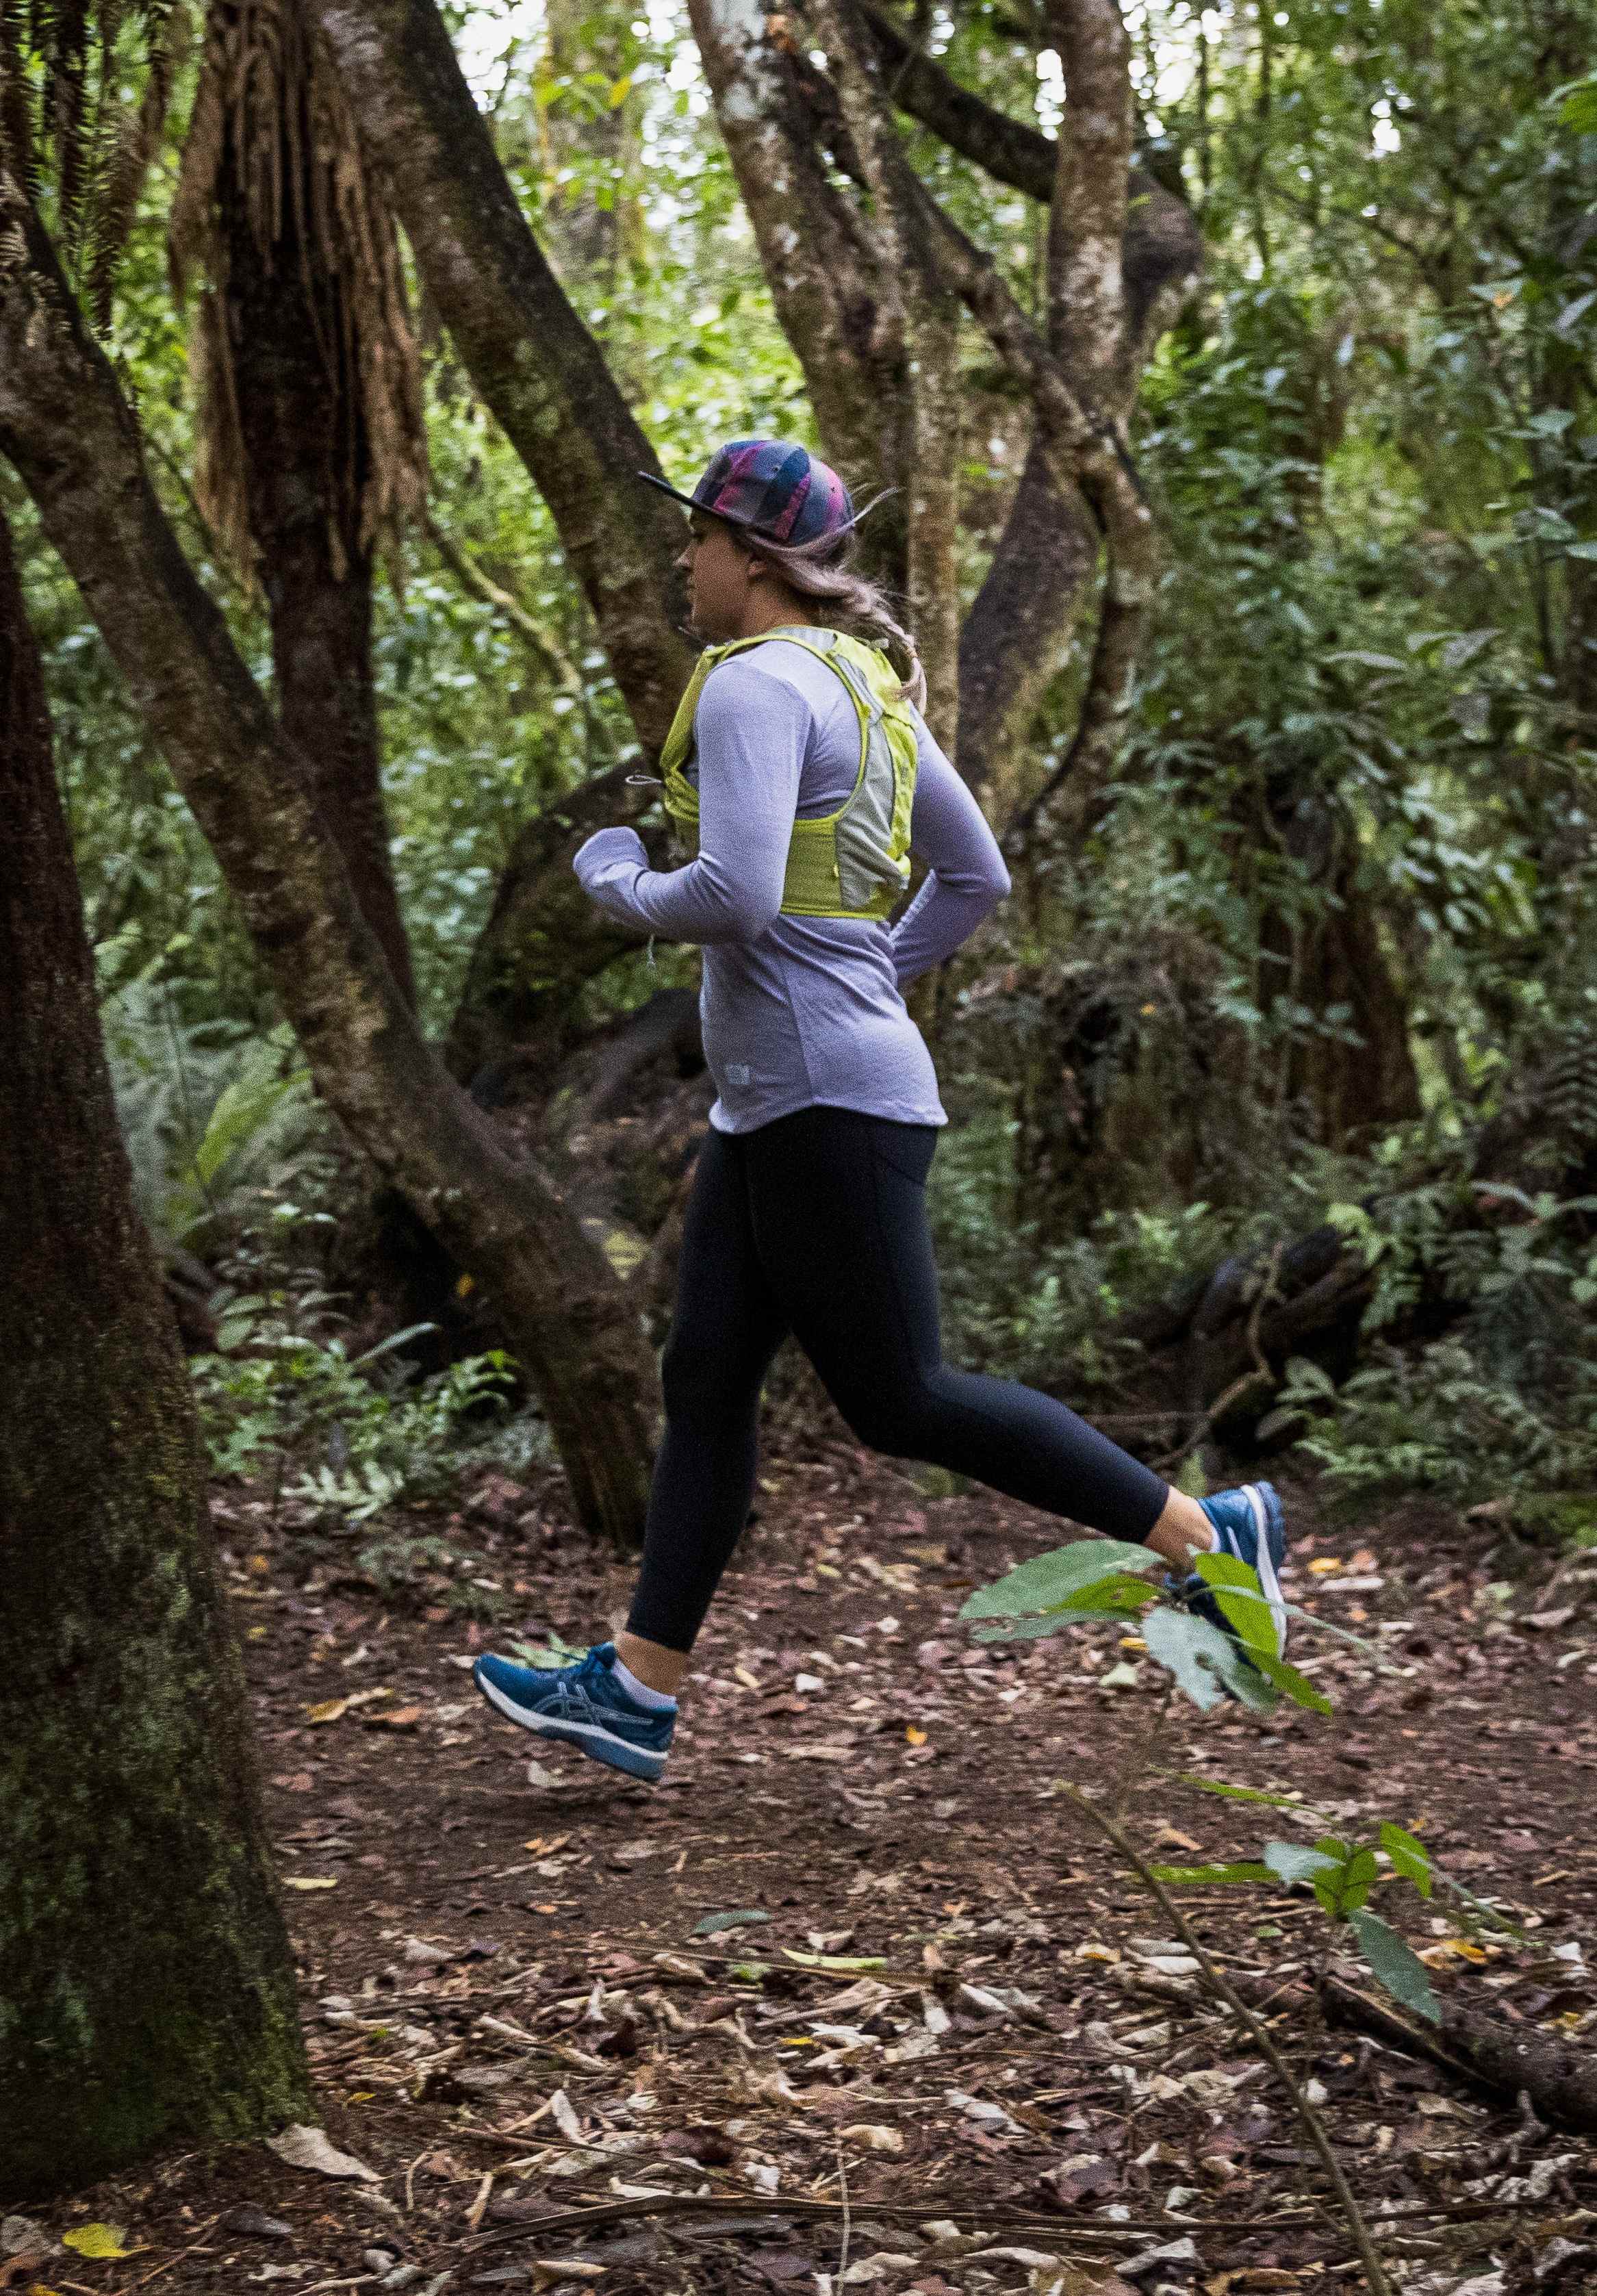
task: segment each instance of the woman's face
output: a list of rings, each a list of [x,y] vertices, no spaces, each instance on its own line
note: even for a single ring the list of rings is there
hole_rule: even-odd
[[[739,547],[725,522],[697,512],[690,514],[688,544],[676,562],[686,574],[692,627],[713,644],[744,635],[746,608],[758,561]]]

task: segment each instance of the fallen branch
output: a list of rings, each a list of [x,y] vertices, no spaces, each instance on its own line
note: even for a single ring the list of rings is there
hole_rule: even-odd
[[[1597,2065],[1565,2043],[1542,2032],[1519,2033],[1495,2019],[1443,2002],[1439,2028],[1408,2020],[1395,2005],[1367,1995],[1345,1980],[1330,1973],[1318,1983],[1318,1998],[1329,2020],[1433,2063],[1465,2085],[1509,2102],[1525,2095],[1543,2122],[1585,2134],[1597,2133]],[[1307,2007],[1315,1991],[1301,1979],[1265,1989],[1265,1982],[1233,1972],[1230,1983],[1255,2011]],[[1184,1988],[1146,1972],[1138,1974],[1137,1992],[1190,2005],[1191,1995]]]
[[[1396,2008],[1370,1997],[1341,1979],[1327,1975],[1319,1990],[1327,2013],[1338,2021],[1428,2059],[1468,2084],[1510,2101],[1526,2094],[1542,2121],[1586,2134],[1597,2134],[1597,2065],[1566,2043],[1539,2031],[1520,2032],[1479,2013],[1443,2004],[1440,2030],[1427,2029],[1405,2018]]]
[[[946,2219],[954,2211],[1001,2234],[1075,2240],[1083,2235],[1135,2241],[1174,2234],[1233,2234],[1315,2222],[1317,2211],[1278,2212],[1256,2218],[1194,2219],[1188,2218],[1129,2218],[1114,2221],[1063,2212],[1046,2218],[1003,2214],[1003,2202],[957,2202],[947,2197],[934,2202],[851,2202],[852,2214],[886,2221],[918,2222]],[[658,2194],[553,2210],[483,2236],[471,2251],[536,2234],[596,2229],[638,2218],[689,2215],[776,2215],[843,2225],[845,2203],[804,2196],[774,2196],[762,2206],[762,2196]]]

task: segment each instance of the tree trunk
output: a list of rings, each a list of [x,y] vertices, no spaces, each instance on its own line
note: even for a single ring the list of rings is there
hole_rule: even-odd
[[[635,86],[615,97],[615,89],[629,82],[639,44],[627,24],[635,10],[611,0],[608,7],[590,8],[590,0],[546,0],[544,14],[546,60],[556,94],[541,110],[553,182],[543,219],[560,272],[606,302],[606,316],[594,326],[632,405],[650,393],[650,365],[631,323],[618,324],[618,313],[626,311],[627,285],[650,265],[650,229],[635,186],[643,160],[643,108]],[[610,197],[604,205],[591,188],[575,193],[559,184],[566,168],[606,171]]]
[[[373,551],[359,516],[371,449],[358,377],[350,368],[351,325],[336,281],[326,275],[299,220],[313,210],[315,187],[309,181],[281,201],[274,244],[263,249],[255,230],[231,121],[219,184],[228,272],[217,323],[228,330],[250,533],[270,614],[278,712],[283,733],[308,762],[317,806],[346,863],[357,900],[407,1004],[415,1002],[412,957],[394,880],[381,775],[381,736],[371,660]],[[280,120],[278,171],[315,168],[305,119]],[[283,102],[303,111],[307,90],[290,83]]]
[[[547,1180],[532,1166],[516,1164],[429,1046],[395,984],[311,798],[304,760],[282,733],[233,644],[221,614],[189,567],[146,477],[134,420],[106,358],[87,335],[35,210],[12,178],[0,180],[0,447],[17,466],[216,856],[325,1100],[376,1166],[496,1301],[518,1357],[545,1411],[583,1521],[629,1544],[641,1535],[659,1390],[636,1310]]]
[[[639,484],[635,471],[659,471],[652,447],[628,409],[600,349],[568,300],[527,225],[455,56],[435,0],[310,0],[359,119],[365,147],[387,180],[428,291],[472,378],[548,504],[573,570],[592,606],[614,676],[646,751],[659,750],[692,667],[693,651],[676,627],[685,616],[685,593],[672,563],[684,541],[682,512],[655,488]]]
[[[165,2143],[240,2138],[313,2117],[288,1940],[274,1891],[238,1653],[213,1554],[193,1402],[157,1264],[135,1213],[99,1032],[93,968],[53,765],[41,676],[4,521],[0,518],[0,803],[7,824],[7,867],[0,876],[0,1316],[8,1338],[0,1389],[0,2202],[87,2184]]]

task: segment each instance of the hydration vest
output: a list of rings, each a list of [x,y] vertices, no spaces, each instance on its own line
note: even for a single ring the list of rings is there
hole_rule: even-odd
[[[835,671],[854,703],[860,727],[860,762],[853,791],[838,809],[823,817],[795,820],[786,864],[781,914],[812,917],[883,919],[889,914],[908,885],[910,827],[918,757],[914,715],[900,693],[900,681],[882,650],[846,633],[807,625],[780,627],[708,649],[700,657],[673,721],[660,756],[664,802],[679,847],[690,859],[699,850],[699,794],[683,769],[693,753],[693,719],[703,683],[717,665],[734,653],[774,638],[800,644]]]

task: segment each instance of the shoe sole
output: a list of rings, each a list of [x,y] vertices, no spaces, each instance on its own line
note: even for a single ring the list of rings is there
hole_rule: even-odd
[[[1261,1487],[1250,1484],[1241,1487],[1253,1515],[1257,1538],[1257,1555],[1256,1569],[1275,1630],[1277,1657],[1283,1657],[1287,1642],[1287,1620],[1285,1599],[1271,1552],[1269,1531],[1269,1504]]]
[[[535,1734],[574,1745],[594,1759],[646,1783],[657,1782],[663,1772],[667,1756],[649,1753],[597,1726],[552,1722],[532,1710],[520,1706],[492,1682],[473,1673],[473,1678],[480,1693],[505,1718]]]

